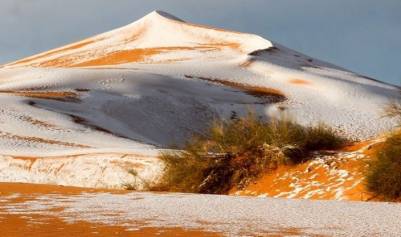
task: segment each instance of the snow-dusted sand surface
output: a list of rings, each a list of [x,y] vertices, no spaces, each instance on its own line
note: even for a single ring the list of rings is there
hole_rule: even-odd
[[[296,52],[256,35],[229,31],[187,23],[166,13],[156,11],[129,25],[85,40],[5,65],[0,68],[0,180],[50,183],[99,187],[116,187],[128,181],[129,164],[138,163],[135,154],[145,154],[147,161],[142,158],[141,164],[150,166],[138,168],[139,174],[152,180],[157,174],[149,175],[150,171],[160,170],[156,153],[161,149],[184,143],[193,132],[203,132],[213,118],[229,118],[234,115],[239,116],[252,109],[265,118],[279,117],[283,113],[306,125],[324,122],[350,138],[362,140],[378,136],[394,127],[394,121],[382,117],[383,108],[389,101],[399,99],[399,88],[351,72]],[[108,168],[115,170],[115,176],[103,171]],[[80,164],[91,164],[98,167],[90,167]],[[89,172],[93,181],[87,179]],[[117,158],[125,155],[125,160]],[[51,158],[55,161],[43,161]]]
[[[14,218],[25,215],[26,225],[32,224],[38,228],[46,222],[52,222],[56,217],[65,223],[83,222],[113,226],[122,226],[127,236],[132,232],[145,228],[180,228],[188,230],[202,230],[206,233],[215,232],[225,236],[285,236],[401,236],[401,205],[388,203],[293,200],[281,199],[208,195],[172,194],[136,193],[115,193],[86,191],[74,192],[66,188],[62,189],[46,188],[46,192],[33,185],[26,192],[28,185],[11,185],[4,191],[0,183],[0,190],[3,191],[0,204],[0,217],[9,216]],[[4,220],[0,218],[0,224],[12,224],[11,220]],[[162,233],[148,236],[163,236]]]

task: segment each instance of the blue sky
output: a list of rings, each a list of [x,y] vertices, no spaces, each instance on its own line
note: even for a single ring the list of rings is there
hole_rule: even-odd
[[[0,0],[0,27],[2,31],[0,39],[0,63],[11,61],[59,46],[130,23],[156,9],[163,10],[188,21],[257,34],[309,55],[344,67],[356,72],[395,84],[401,85],[401,0],[235,0],[149,0],[143,1],[127,0]]]

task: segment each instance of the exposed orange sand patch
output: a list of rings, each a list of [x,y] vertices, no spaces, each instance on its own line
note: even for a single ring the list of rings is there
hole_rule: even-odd
[[[282,166],[275,170],[265,174],[261,178],[250,184],[243,190],[232,189],[229,194],[244,195],[261,195],[281,197],[317,199],[318,200],[330,200],[339,198],[335,196],[341,193],[340,199],[364,201],[368,200],[373,196],[365,189],[364,178],[364,173],[367,166],[367,157],[363,159],[349,158],[341,158],[333,157],[332,159],[328,159],[323,163],[312,163],[313,161],[309,161],[299,165],[293,166]],[[349,174],[342,178],[341,173],[335,173],[339,170],[344,170]]]
[[[239,89],[249,94],[257,97],[261,97],[272,96],[276,98],[276,100],[271,102],[277,102],[282,101],[286,99],[285,94],[280,91],[276,89],[272,88],[257,86],[253,86],[245,84],[230,81],[221,79],[202,77],[198,77],[189,75],[185,75],[185,77],[190,78],[195,78],[207,81],[216,83],[235,88]]]
[[[129,237],[158,236],[173,237],[171,236],[184,237],[190,236],[199,237],[203,237],[222,236],[218,234],[204,231],[188,230],[180,228],[144,228],[137,230],[128,231],[124,227],[118,226],[111,226],[91,223],[82,221],[71,223],[67,223],[57,218],[40,215],[30,215],[26,216],[18,215],[4,215],[5,221],[0,220],[1,228],[0,226],[0,231],[3,237],[19,237],[23,234],[28,234],[32,237],[55,237],[53,236],[62,237],[80,236],[91,237],[108,237],[112,236],[121,237]],[[26,219],[35,219],[35,221],[43,221],[39,224],[35,223],[34,225]]]
[[[186,47],[178,47],[166,47],[144,48],[139,48],[128,50],[115,51],[101,55],[93,55],[88,61],[78,62],[84,58],[90,56],[92,52],[81,52],[76,55],[71,55],[63,56],[53,59],[34,64],[34,66],[45,67],[89,67],[107,65],[115,65],[129,63],[140,62],[144,62],[152,56],[157,55],[163,53],[186,50],[204,50],[219,49],[215,46],[208,46]]]
[[[31,157],[17,156],[13,156],[13,159],[22,160],[27,161],[34,162],[39,158],[35,157]]]
[[[104,156],[107,155],[119,155],[123,157],[128,156],[134,156],[140,158],[147,158],[152,157],[156,158],[158,157],[157,155],[153,156],[137,153],[130,153],[130,154],[114,152],[110,152],[106,153],[98,153],[78,154],[74,155],[58,156],[53,156],[49,157],[43,156],[13,156],[14,159],[27,160],[47,159],[52,158],[56,159],[59,158],[78,158],[84,155]]]
[[[365,141],[353,143],[349,145],[348,145],[341,150],[348,152],[358,151],[366,148],[370,145],[374,143],[374,141],[368,140]]]
[[[128,193],[128,191],[120,190],[99,189],[89,188],[83,188],[66,186],[56,185],[37,184],[17,183],[0,182],[0,195],[4,196],[7,195],[11,195],[16,193],[33,195],[31,194],[47,194],[54,193],[70,195],[74,194],[91,193],[99,192],[120,193]],[[21,158],[23,157],[18,157]]]
[[[95,42],[94,40],[90,39],[86,39],[79,42],[59,48],[49,51],[45,53],[30,57],[29,57],[12,63],[8,65],[11,66],[22,64],[25,64],[43,58],[53,56],[59,53],[84,47],[85,46]]]
[[[306,85],[310,84],[310,82],[305,80],[299,79],[294,79],[290,80],[290,83],[295,84],[302,85]]]
[[[233,87],[237,87],[241,89],[243,89],[248,92],[247,93],[257,97],[271,96],[275,96],[278,97],[278,100],[281,101],[286,99],[285,94],[280,91],[276,89],[272,88],[263,87],[259,86],[255,86],[245,85],[237,83],[227,83],[224,85],[228,85]]]
[[[58,66],[65,66],[69,64],[73,64],[76,59],[87,54],[88,54],[88,50],[85,50],[85,46],[88,46],[92,44],[97,43],[104,41],[106,36],[102,35],[98,35],[90,38],[85,39],[76,43],[74,43],[51,50],[47,52],[36,55],[8,64],[8,66],[17,66],[23,64],[27,64],[31,66],[52,66],[52,64],[56,64],[58,61]],[[123,44],[137,40],[138,37],[146,31],[146,27],[142,26],[132,30],[121,43]],[[53,56],[57,57],[51,60],[46,60],[46,58],[53,57]],[[35,61],[39,61],[44,58],[44,62],[35,63]],[[65,54],[62,56],[57,56],[61,54]],[[75,52],[68,52],[74,50]],[[76,52],[77,49],[81,49]],[[75,53],[75,56],[72,54]]]
[[[93,237],[125,236],[129,237],[150,236],[180,236],[184,237],[188,236],[203,237],[221,236],[222,234],[200,230],[188,230],[181,228],[154,228],[148,227],[135,230],[127,230],[127,227],[115,225],[108,225],[84,221],[66,222],[55,214],[63,212],[63,208],[52,209],[48,210],[54,215],[40,213],[40,214],[29,213],[28,209],[26,213],[16,214],[9,214],[3,211],[2,207],[9,204],[14,204],[32,200],[36,197],[40,197],[40,195],[49,194],[75,195],[85,193],[109,192],[118,193],[126,193],[126,191],[120,191],[100,190],[59,186],[45,185],[19,184],[15,183],[0,183],[0,196],[6,196],[14,194],[20,195],[5,202],[0,203],[0,232],[2,237],[19,237],[27,234],[33,237],[51,237],[55,236],[62,237],[78,236]]]
[[[86,67],[104,65],[112,65],[128,63],[133,62],[144,61],[145,58],[154,55],[158,54],[162,52],[162,50],[155,48],[150,48],[146,49],[137,49],[121,51],[113,52],[111,53],[98,58],[81,63],[73,65],[71,66],[78,67]],[[49,64],[45,65],[43,66],[53,66]]]
[[[378,142],[371,145],[367,147],[368,148],[363,151],[363,152],[366,156],[371,157],[372,157],[376,154],[378,150],[383,149],[385,144],[384,141],[380,141],[382,142]]]
[[[32,168],[32,167],[38,159],[39,158],[33,157],[29,157],[17,156],[13,156],[12,159],[17,160],[21,160],[26,162],[30,164],[23,165],[19,165],[19,166],[24,167],[26,167],[27,170],[31,170]]]
[[[53,59],[47,60],[37,63],[32,64],[29,66],[38,67],[69,67],[74,65],[77,60],[82,57],[86,57],[83,55],[78,55],[74,56],[63,56]]]
[[[250,59],[245,61],[238,66],[242,67],[247,68],[251,66],[254,62],[256,60]]]
[[[41,120],[35,119],[29,116],[20,116],[20,119],[38,127],[49,128],[47,129],[58,130],[62,130],[62,129],[55,125]]]
[[[40,211],[30,212],[30,210],[20,210],[16,213],[7,213],[6,207],[8,206],[35,200],[43,195],[56,195],[65,197],[87,193],[95,194],[98,193],[113,193],[122,195],[128,191],[118,191],[90,189],[48,185],[27,184],[17,183],[0,183],[0,196],[6,197],[12,195],[17,195],[0,202],[0,232],[2,237],[18,237],[26,235],[34,237],[51,237],[55,236],[62,237],[78,236],[93,237],[125,236],[129,237],[150,236],[178,236],[184,237],[188,236],[199,237],[226,236],[224,233],[212,232],[202,229],[187,229],[180,227],[141,227],[143,223],[139,220],[131,224],[128,224],[122,221],[122,223],[104,224],[91,222],[77,219],[73,222],[66,222],[63,218],[63,213],[65,209],[61,207],[50,208],[45,211]],[[277,227],[262,236],[293,236],[306,235],[303,228],[291,228]],[[260,234],[254,235],[250,229],[248,233],[243,234],[247,236],[261,236]],[[111,213],[98,213],[104,215],[114,215]],[[320,236],[322,235],[308,234],[308,236]]]
[[[49,99],[63,101],[77,101],[79,100],[79,96],[78,94],[73,92],[59,91],[36,91],[32,90],[28,91],[6,91],[2,90],[4,91],[0,91],[0,93],[5,93],[17,96],[21,96],[33,98],[45,99]]]
[[[9,139],[19,140],[27,142],[31,142],[38,143],[48,144],[64,146],[69,147],[86,148],[90,148],[90,146],[80,144],[69,142],[65,142],[56,140],[40,138],[40,137],[27,136],[23,136],[0,131],[0,137],[6,138]]]
[[[210,41],[212,42],[206,44],[200,43],[198,44],[204,47],[215,48],[222,48],[226,47],[234,49],[238,49],[240,46],[240,44],[236,42],[213,42],[213,40]]]

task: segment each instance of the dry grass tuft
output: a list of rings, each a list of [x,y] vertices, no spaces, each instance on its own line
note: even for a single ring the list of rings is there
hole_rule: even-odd
[[[367,172],[366,181],[367,186],[368,190],[388,200],[401,199],[401,131],[397,131],[386,140],[382,149],[378,150],[374,156],[374,160],[369,163],[369,167]]]
[[[291,121],[273,121],[267,122],[257,119],[255,115],[251,113],[244,118],[228,121],[215,121],[205,136],[194,136],[186,145],[183,151],[179,151],[166,153],[161,156],[166,165],[161,184],[151,189],[156,190],[186,192],[223,194],[227,192],[234,187],[241,189],[264,173],[274,169],[283,164],[297,164],[310,159],[310,152],[325,149],[334,149],[342,147],[346,140],[336,135],[333,130],[323,125],[315,127],[303,127]]]
[[[401,130],[399,129],[389,136],[384,143],[382,148],[373,153],[373,159],[369,164],[366,176],[366,183],[368,190],[387,200],[401,200]],[[399,125],[401,125],[401,104],[394,102],[389,104],[385,111],[385,116],[392,117],[399,119]]]

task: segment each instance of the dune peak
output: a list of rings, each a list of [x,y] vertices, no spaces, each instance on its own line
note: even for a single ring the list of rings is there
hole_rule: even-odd
[[[164,19],[178,21],[183,22],[185,21],[167,12],[160,10],[155,10],[151,12],[144,17],[142,18],[149,19]]]

